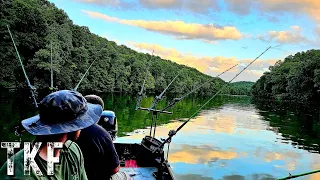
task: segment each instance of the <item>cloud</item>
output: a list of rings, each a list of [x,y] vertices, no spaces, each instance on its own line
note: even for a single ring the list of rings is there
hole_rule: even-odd
[[[139,0],[140,5],[143,7],[150,9],[165,9],[186,10],[194,13],[203,14],[207,14],[208,12],[213,10],[216,11],[220,10],[220,8],[215,0],[196,0],[198,1],[190,0]]]
[[[185,65],[196,68],[197,69],[202,72],[211,71],[219,73],[231,67],[240,62],[235,58],[234,57],[228,58],[219,56],[215,57],[211,57],[207,56],[199,57],[195,56],[190,53],[181,53],[175,49],[173,48],[165,48],[157,44],[139,43],[133,42],[129,42],[129,45],[133,46],[133,48],[141,51],[145,51],[152,52],[154,49],[154,54],[158,55],[163,58],[168,59],[177,63]]]
[[[248,67],[248,70],[260,70],[267,71],[267,70],[269,66],[273,66],[278,60],[277,59],[261,60],[257,59],[259,60],[257,60],[252,64]],[[244,67],[248,65],[253,59],[243,59],[245,60],[241,60],[241,65]]]
[[[257,77],[264,75],[262,74],[266,71],[260,70],[247,70],[248,74],[252,74],[254,76],[259,76]]]
[[[138,6],[138,4],[134,2],[130,1],[120,0],[73,0],[73,1],[89,5],[94,5],[99,7],[103,7],[115,9],[120,10],[137,10]]]
[[[275,22],[279,21],[278,18],[281,18],[281,15],[289,13],[297,17],[302,15],[306,15],[317,21],[320,21],[320,5],[319,0],[258,0],[254,1],[250,0],[224,0],[225,5],[229,11],[239,15],[247,15],[254,11],[259,13],[270,21]],[[109,6],[116,7],[124,9],[131,9],[140,7],[146,9],[160,9],[180,11],[184,11],[188,13],[208,15],[210,13],[214,13],[220,11],[222,7],[218,0],[151,0],[138,0],[134,2],[130,2],[123,0],[74,0],[74,1],[83,3],[92,4],[99,6]]]
[[[277,42],[281,44],[296,44],[307,43],[311,43],[311,41],[302,34],[302,31],[300,27],[295,25],[290,27],[290,30],[282,31],[270,31],[266,34],[257,36],[257,38],[263,41],[269,41],[267,42],[273,41]]]
[[[120,5],[121,1],[119,0],[74,0],[74,1],[82,3],[91,4],[97,5],[100,6],[116,6]]]
[[[253,63],[238,77],[233,81],[253,81],[253,82],[260,78],[263,74],[264,72],[269,71],[269,66],[273,66],[274,64],[277,60],[273,59],[268,59],[260,60],[258,59]],[[239,65],[237,71],[229,72],[221,76],[221,78],[227,81],[231,80],[236,74],[250,63],[253,59],[246,59],[238,61],[240,62],[240,67]],[[213,72],[205,72],[205,73],[213,76],[217,74]]]
[[[216,0],[196,0],[198,1],[190,0],[138,0],[135,2],[130,2],[123,0],[72,0],[74,1],[88,4],[92,4],[98,6],[115,7],[125,9],[131,9],[140,8],[152,10],[157,9],[173,10],[178,11],[185,11],[190,13],[207,15],[210,11],[216,11],[214,12],[220,11],[220,8]]]
[[[228,7],[227,5],[228,10],[237,14],[241,15],[245,15],[249,14],[252,6],[253,1],[249,0],[226,0]]]
[[[305,14],[318,21],[320,21],[320,5],[319,0],[290,0],[292,1],[284,0],[259,0],[255,1],[247,0],[224,0],[226,1],[228,10],[240,15],[246,15],[250,13],[252,11],[257,11],[266,16],[268,16],[270,13],[275,14],[278,16],[283,13],[291,13],[296,15]]]
[[[242,38],[242,34],[236,27],[230,26],[226,26],[222,27],[214,25],[208,25],[192,23],[186,23],[182,21],[158,21],[136,20],[130,20],[120,19],[96,12],[89,11],[85,10],[81,10],[90,17],[103,20],[108,22],[112,22],[138,27],[145,29],[149,31],[157,32],[163,34],[173,36],[179,39],[196,39],[201,40],[205,42],[210,42],[220,40],[238,40]]]
[[[225,79],[229,80],[245,66],[250,63],[253,59],[246,59],[240,60],[234,57],[228,57],[218,56],[214,57],[206,56],[196,56],[190,53],[182,53],[173,48],[165,48],[158,44],[153,44],[132,42],[128,42],[128,46],[129,46],[138,51],[146,52],[151,53],[154,49],[154,54],[166,59],[173,61],[179,64],[181,64],[198,69],[201,72],[210,75],[215,76],[236,64],[240,64],[242,65],[229,71],[226,75],[222,76]],[[277,60],[258,60],[250,66],[244,73],[245,74],[243,77],[248,80],[254,81],[258,79],[263,73],[263,72],[267,70],[269,66],[273,65]]]

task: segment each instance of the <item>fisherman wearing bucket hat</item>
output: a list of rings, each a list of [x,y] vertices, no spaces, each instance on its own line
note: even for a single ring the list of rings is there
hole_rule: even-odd
[[[23,127],[31,134],[36,136],[34,142],[42,142],[38,152],[34,159],[41,172],[42,176],[37,175],[35,171],[32,169],[30,175],[24,175],[24,149],[21,150],[13,156],[14,160],[14,176],[7,176],[7,161],[0,170],[0,179],[14,178],[15,179],[87,179],[86,173],[84,167],[84,161],[82,153],[78,145],[74,142],[79,136],[81,129],[88,127],[96,123],[99,119],[102,112],[102,108],[100,105],[87,103],[86,99],[78,92],[70,90],[61,90],[52,93],[45,97],[39,104],[39,115],[37,115],[22,121]],[[61,142],[64,144],[62,149],[54,149],[54,157],[59,157],[59,163],[57,163],[54,169],[53,175],[47,175],[47,149],[46,142]]]

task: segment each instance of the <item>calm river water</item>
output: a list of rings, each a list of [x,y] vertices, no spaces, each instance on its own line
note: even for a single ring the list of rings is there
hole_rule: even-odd
[[[216,98],[193,119],[174,137],[170,146],[169,161],[177,178],[182,180],[195,179],[202,179],[206,180],[217,179],[229,180],[234,179],[275,179],[294,174],[307,172],[313,170],[320,169],[320,142],[317,137],[316,122],[310,121],[306,122],[304,117],[298,116],[287,110],[276,111],[263,109],[252,103],[250,97],[241,97],[221,96]],[[115,111],[118,119],[119,133],[116,142],[140,142],[143,137],[149,134],[149,130],[151,115],[144,111],[135,111],[136,98],[125,95],[102,94],[106,109]],[[1,141],[9,141],[20,140],[14,134],[12,129],[24,118],[36,113],[32,110],[32,106],[21,105],[21,97],[15,93],[1,93],[0,116]],[[173,108],[173,115],[160,115],[156,133],[156,138],[166,138],[169,130],[177,128],[208,99],[196,97],[184,99]],[[153,98],[152,96],[143,98],[142,107],[150,106]],[[296,179],[320,179],[320,173]],[[170,96],[162,101],[157,107],[164,107],[170,100]],[[5,150],[1,149],[0,159],[2,164],[6,158]],[[30,140],[31,136],[25,134],[21,140]]]

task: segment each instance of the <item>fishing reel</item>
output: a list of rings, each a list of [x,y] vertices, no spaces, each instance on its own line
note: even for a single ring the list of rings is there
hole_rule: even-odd
[[[162,143],[161,141],[157,139],[150,136],[145,136],[142,140],[141,145],[148,151],[152,153],[160,154],[163,153],[163,146],[161,149],[160,147]]]
[[[157,149],[160,147],[161,143],[161,141],[157,139],[150,136],[146,136],[142,139],[141,144],[141,148],[139,152],[139,154],[137,158],[139,159],[139,166],[150,167],[154,166],[158,166],[160,162],[164,159],[164,153],[163,148]],[[156,151],[154,150],[159,149]]]
[[[158,170],[152,173],[154,177],[158,180],[169,179],[171,179],[169,173],[165,170],[168,165],[169,167],[168,161],[165,159],[164,154],[162,142],[159,140],[150,136],[145,136],[142,140],[141,144],[142,146],[142,151],[140,152],[140,156],[144,156],[141,159],[144,166],[156,166]]]
[[[24,131],[25,133],[25,129],[20,125],[16,126],[14,129],[14,133],[16,137],[17,135],[20,139],[19,139],[21,143],[21,138],[21,137],[23,133]]]

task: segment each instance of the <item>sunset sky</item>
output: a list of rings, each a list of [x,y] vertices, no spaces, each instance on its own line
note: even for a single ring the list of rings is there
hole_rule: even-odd
[[[185,0],[67,0],[50,0],[59,8],[64,10],[75,24],[89,27],[90,31],[115,42],[120,45],[122,44],[140,52],[151,53],[154,49],[154,54],[169,60],[196,68],[203,73],[214,76],[236,64],[240,64],[234,71],[226,74],[220,78],[228,81],[247,64],[270,46],[274,46],[247,70],[234,81],[255,81],[272,65],[278,60],[283,60],[286,56],[311,49],[319,49],[320,43],[320,0],[314,0]]]

